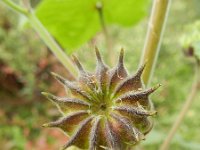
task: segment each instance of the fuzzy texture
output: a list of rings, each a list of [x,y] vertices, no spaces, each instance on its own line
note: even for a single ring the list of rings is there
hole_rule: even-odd
[[[141,66],[135,74],[129,77],[126,69],[125,69],[123,61],[124,55],[124,49],[121,50],[118,63],[114,68],[110,69],[103,61],[97,47],[96,49],[97,65],[95,73],[90,73],[84,70],[81,64],[75,56],[73,56],[74,62],[79,70],[80,74],[77,80],[73,82],[69,81],[54,73],[51,74],[70,91],[67,97],[58,97],[48,93],[43,92],[44,95],[54,103],[55,103],[63,115],[63,117],[56,121],[42,125],[45,127],[54,127],[61,128],[70,138],[67,143],[63,146],[63,150],[71,146],[76,146],[82,149],[97,150],[109,149],[116,150],[128,150],[139,142],[145,139],[145,135],[151,130],[153,125],[150,117],[156,113],[153,109],[148,96],[155,91],[160,85],[148,89],[144,89],[141,79],[142,73],[146,65]]]

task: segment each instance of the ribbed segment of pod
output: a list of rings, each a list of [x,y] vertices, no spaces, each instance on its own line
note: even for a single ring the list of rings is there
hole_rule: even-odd
[[[138,69],[134,75],[129,75],[123,63],[124,57],[124,49],[121,50],[117,64],[115,67],[110,69],[103,61],[98,49],[96,47],[95,51],[97,59],[97,65],[95,73],[90,73],[85,70],[77,58],[73,55],[73,60],[79,71],[79,75],[76,81],[71,82],[53,72],[52,74],[62,85],[70,91],[67,97],[58,97],[46,92],[41,93],[55,104],[63,115],[63,117],[55,121],[42,125],[45,127],[53,127],[62,129],[70,138],[63,147],[63,150],[71,146],[76,146],[81,149],[98,150],[110,149],[115,150],[127,150],[133,147],[141,141],[145,139],[145,135],[151,130],[153,125],[151,117],[156,114],[151,105],[149,97],[160,85],[147,89],[144,88],[142,83],[141,76],[145,68],[145,64]]]

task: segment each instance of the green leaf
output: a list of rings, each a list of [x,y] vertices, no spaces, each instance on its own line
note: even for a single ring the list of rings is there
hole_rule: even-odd
[[[98,11],[96,7],[98,0],[43,0],[38,6],[36,10],[36,14],[44,25],[61,45],[66,49],[68,53],[72,53],[73,49],[78,47],[88,41],[98,33],[101,29]],[[149,5],[149,0],[125,0],[121,1],[115,0],[102,0],[103,7],[103,11],[105,19],[106,24],[118,24],[124,26],[129,26],[133,25],[139,21],[146,14],[148,3]]]
[[[107,23],[116,23],[123,26],[131,26],[138,22],[139,21],[147,14],[147,12],[150,0],[121,0],[123,1],[117,0],[104,0],[104,13]]]
[[[65,49],[67,49],[69,53],[73,50],[71,49],[74,48],[82,44],[87,41],[95,35],[100,28],[100,26],[98,23],[98,14],[96,11],[95,4],[95,0],[75,0],[77,1],[71,0],[43,0],[37,9],[37,15],[44,25],[56,39],[64,48]]]

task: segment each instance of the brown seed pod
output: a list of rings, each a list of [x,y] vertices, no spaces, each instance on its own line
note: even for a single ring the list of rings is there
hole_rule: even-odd
[[[115,67],[111,69],[106,65],[105,65],[97,48],[96,49],[97,65],[95,73],[86,72],[78,60],[74,55],[73,58],[74,62],[79,70],[80,74],[77,80],[74,82],[69,81],[54,73],[51,74],[62,84],[69,89],[70,93],[67,97],[58,97],[48,93],[43,92],[42,94],[55,103],[63,115],[63,117],[56,121],[42,125],[45,127],[54,127],[61,128],[70,138],[68,142],[63,146],[63,150],[71,146],[76,146],[82,149],[97,150],[109,149],[118,150],[125,150],[132,147],[145,138],[145,136],[152,128],[152,121],[150,117],[156,113],[153,109],[148,96],[155,91],[160,85],[148,89],[144,89],[141,78],[142,73],[145,68],[145,65],[141,66],[138,70],[135,75],[129,76],[123,62],[124,54],[124,49],[121,50],[118,63]]]

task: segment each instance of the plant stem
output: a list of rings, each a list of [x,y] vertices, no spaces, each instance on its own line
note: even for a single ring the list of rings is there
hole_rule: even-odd
[[[74,79],[77,74],[76,70],[75,70],[74,66],[69,58],[59,46],[52,37],[49,33],[37,18],[34,14],[35,13],[31,13],[28,15],[28,19],[32,26],[39,35],[41,38],[45,43],[51,50],[53,53],[65,67]]]
[[[168,150],[170,143],[176,133],[182,122],[191,105],[195,98],[196,93],[197,94],[200,82],[200,75],[199,77],[200,71],[200,65],[198,62],[195,66],[195,73],[193,82],[191,90],[183,106],[181,111],[178,116],[175,123],[173,124],[171,129],[167,137],[163,143],[160,148],[160,150]]]
[[[24,8],[23,8],[18,5],[14,3],[10,0],[2,0],[4,3],[16,11],[22,14],[27,15],[28,13],[28,11]]]
[[[114,53],[115,54],[114,52],[113,54],[112,47],[112,40],[110,36],[109,35],[106,25],[104,16],[103,11],[103,3],[100,1],[98,1],[96,5],[96,6],[99,16],[100,23],[102,28],[106,43],[107,50],[108,56],[109,61],[107,61],[111,64],[109,65],[114,65],[115,61]]]
[[[9,0],[3,0],[4,3],[11,8],[16,11],[26,16],[29,22],[34,29],[38,34],[40,37],[44,42],[50,49],[52,52],[64,66],[67,70],[69,72],[69,76],[71,76],[71,79],[75,79],[75,77],[73,77],[77,75],[77,72],[74,66],[69,57],[65,54],[61,48],[52,37],[50,34],[38,19],[35,15],[33,11],[29,10],[29,11],[17,5],[11,1]]]
[[[153,2],[153,6],[147,32],[145,43],[143,50],[143,53],[141,59],[141,64],[147,63],[146,67],[142,76],[144,83],[147,86],[149,86],[154,70],[155,66],[158,56],[160,48],[160,44],[163,36],[163,31],[164,31],[167,18],[169,11],[171,0],[154,0]]]

